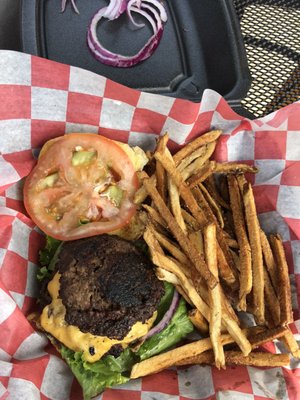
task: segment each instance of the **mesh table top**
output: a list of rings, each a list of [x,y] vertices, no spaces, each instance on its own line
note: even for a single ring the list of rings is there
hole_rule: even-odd
[[[251,87],[246,97],[242,102],[243,107],[257,117],[265,115],[300,99],[300,0],[233,0],[240,22],[252,79]]]

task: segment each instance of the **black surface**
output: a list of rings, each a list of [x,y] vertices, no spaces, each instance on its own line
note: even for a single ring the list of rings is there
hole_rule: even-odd
[[[240,101],[245,95],[250,85],[250,76],[238,22],[230,0],[192,0],[188,1],[172,0],[165,1],[168,12],[168,19],[161,44],[152,57],[136,67],[125,69],[120,69],[103,65],[93,59],[85,43],[87,26],[94,11],[106,4],[104,0],[77,1],[81,13],[78,17],[69,6],[64,14],[60,13],[61,0],[0,0],[0,48],[22,51],[88,69],[131,87],[154,93],[159,93],[199,101],[205,88],[212,88],[224,96],[238,113],[245,115],[245,111],[240,106]],[[99,28],[99,34],[105,45],[117,51],[131,53],[139,49],[151,34],[150,27],[135,31],[124,14],[118,21],[111,22],[103,20]]]
[[[17,51],[21,50],[22,45],[21,42],[21,26],[20,22],[21,4],[21,0],[0,0],[0,49],[17,50]]]
[[[105,76],[125,85],[148,92],[164,94],[196,101],[200,101],[204,89],[209,88],[216,90],[228,100],[232,106],[238,107],[241,99],[245,96],[250,85],[250,76],[238,22],[231,0],[164,0],[167,10],[168,18],[160,45],[151,57],[137,66],[125,69],[107,66],[100,63],[93,58],[86,45],[86,34],[90,19],[99,8],[107,4],[106,0],[76,0],[80,12],[79,16],[72,11],[69,3],[64,14],[60,13],[61,0],[23,0],[21,9],[22,51],[83,68]],[[125,14],[115,21],[103,20],[97,29],[104,45],[113,50],[125,54],[134,54],[151,35],[150,26],[137,30],[133,27]]]

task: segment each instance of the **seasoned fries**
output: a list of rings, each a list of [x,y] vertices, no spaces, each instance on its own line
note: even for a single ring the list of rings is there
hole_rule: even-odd
[[[166,184],[167,180],[167,176],[165,171],[162,165],[158,162],[157,161],[155,174],[157,183],[157,189],[164,201],[166,201],[167,197],[167,186]],[[168,135],[165,135],[159,138],[157,145],[157,151],[159,151],[164,152],[166,148],[168,140]]]
[[[282,341],[289,352],[296,358],[300,358],[300,350],[296,340],[290,329],[287,329],[286,333],[282,336],[280,340]]]
[[[198,148],[204,146],[209,143],[214,142],[218,139],[222,132],[221,130],[215,130],[202,135],[184,147],[179,151],[175,154],[174,159],[176,166],[185,158]]]
[[[282,241],[280,235],[276,235],[271,235],[270,240],[272,248],[276,262],[278,279],[277,280],[277,284],[279,295],[279,299],[281,307],[281,324],[287,324],[293,322],[290,288],[290,283],[287,264],[284,252]]]
[[[204,181],[215,171],[216,167],[216,163],[214,161],[210,161],[206,163],[198,170],[198,171],[187,180],[187,182],[190,187],[191,188],[196,187],[196,186]]]
[[[209,296],[210,316],[209,331],[215,356],[215,363],[218,369],[224,368],[225,364],[224,350],[222,346],[220,337],[221,333],[222,311],[221,297],[220,282],[214,288],[209,290]],[[218,279],[217,254],[217,250],[216,227],[214,224],[207,225],[204,230],[204,240],[205,258],[209,269],[214,276]]]
[[[256,208],[253,195],[252,189],[250,185],[247,183],[243,185],[243,197],[248,234],[252,256],[252,271],[253,293],[253,301],[256,308],[254,314],[258,324],[263,324],[265,319],[264,300],[264,273],[260,232],[260,228],[256,212]]]
[[[197,309],[193,309],[189,311],[189,318],[201,335],[206,336],[208,335],[209,329],[208,323],[207,321],[201,313]]]
[[[236,235],[239,246],[240,262],[240,280],[239,301],[238,306],[241,311],[246,311],[247,307],[246,301],[246,297],[250,292],[252,288],[252,272],[251,261],[252,259],[251,250],[247,236],[246,228],[245,223],[245,218],[243,212],[240,193],[237,180],[232,174],[228,178],[230,201],[231,206],[233,215],[234,225]]]
[[[210,364],[222,369],[229,365],[247,365],[269,367],[289,365],[289,354],[272,354],[264,352],[253,352],[257,347],[279,338],[292,356],[300,358],[300,351],[297,343],[287,324],[293,321],[288,268],[280,235],[273,234],[268,239],[259,224],[251,184],[247,182],[244,173],[258,173],[257,167],[241,163],[220,163],[210,159],[221,131],[211,131],[194,140],[172,156],[167,147],[168,135],[160,138],[157,148],[151,156],[152,162],[156,163],[156,170],[150,178],[145,172],[140,174],[142,185],[136,195],[136,204],[148,213],[148,221],[143,238],[148,246],[158,279],[172,283],[190,306],[189,317],[195,328],[203,338],[158,355],[134,365],[130,378],[136,378],[158,372],[168,367],[195,364]],[[251,312],[258,326],[249,327],[241,320],[238,311]]]
[[[248,356],[244,356],[241,352],[237,351],[225,351],[224,355],[225,359],[226,365],[244,365],[262,367],[278,367],[285,366],[289,364],[290,358],[288,354],[273,354],[269,353],[261,352],[250,353]],[[207,351],[201,354],[182,361],[176,364],[177,366],[181,365],[196,364],[202,364],[217,365],[212,351]]]
[[[212,347],[212,343],[210,338],[206,338],[174,349],[156,356],[152,357],[134,365],[131,372],[131,379],[136,378],[158,372],[166,368],[176,365],[184,360],[189,358],[200,354],[207,350],[210,350]],[[235,342],[229,334],[221,335],[221,342],[223,346],[230,343]]]
[[[169,228],[174,236],[178,241],[186,255],[195,266],[203,277],[208,283],[209,287],[213,287],[218,283],[214,277],[210,272],[207,267],[202,256],[188,239],[167,207],[160,196],[156,189],[154,184],[151,183],[150,179],[144,179],[143,183],[148,193],[152,198],[155,205],[164,219]]]

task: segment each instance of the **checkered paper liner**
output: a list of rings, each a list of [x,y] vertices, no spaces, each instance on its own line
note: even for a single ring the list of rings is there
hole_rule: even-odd
[[[34,165],[36,154],[45,141],[68,132],[92,132],[148,149],[152,149],[158,136],[168,131],[172,150],[213,127],[224,130],[214,156],[218,161],[242,161],[256,165],[261,170],[253,179],[257,207],[262,226],[267,233],[279,232],[283,238],[290,271],[294,314],[296,321],[291,327],[299,340],[300,323],[300,260],[300,101],[261,119],[252,121],[236,115],[220,95],[210,90],[205,91],[201,103],[192,103],[184,100],[144,93],[128,88],[85,70],[16,52],[0,51],[0,399],[28,399],[77,400],[82,399],[81,389],[66,365],[41,333],[35,331],[25,317],[35,308],[37,289],[35,275],[37,270],[38,252],[44,241],[42,234],[26,214],[22,200],[22,182]],[[292,358],[289,368],[277,368],[229,367],[221,372],[214,367],[194,366],[189,368],[171,369],[106,391],[97,399],[108,400],[130,400],[252,399],[284,399],[295,400],[300,397],[300,364]],[[284,350],[279,342],[266,345],[269,351],[278,353]]]

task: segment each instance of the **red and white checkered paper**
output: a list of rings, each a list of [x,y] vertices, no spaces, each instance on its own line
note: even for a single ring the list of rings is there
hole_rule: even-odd
[[[252,121],[235,114],[220,95],[210,90],[205,91],[200,104],[178,99],[139,92],[82,69],[11,51],[0,51],[0,341],[0,399],[82,400],[81,390],[67,367],[41,333],[36,332],[25,318],[35,307],[37,289],[35,279],[39,250],[43,243],[43,236],[26,214],[22,203],[22,183],[36,162],[34,157],[44,142],[54,137],[70,132],[92,132],[150,149],[154,147],[156,138],[168,130],[172,150],[204,132],[214,128],[222,129],[223,133],[215,152],[215,158],[222,161],[242,161],[256,165],[261,170],[253,179],[257,207],[261,223],[266,232],[279,232],[283,238],[290,270],[294,313],[296,321],[291,328],[297,336],[300,331],[299,311],[300,299],[300,101],[266,117]],[[289,368],[228,367],[224,372],[212,367],[193,366],[189,368],[171,369],[106,391],[98,398],[104,400],[135,400],[250,399],[284,399],[295,400],[300,398],[300,364],[293,358]],[[279,343],[266,346],[274,353],[284,351]]]

